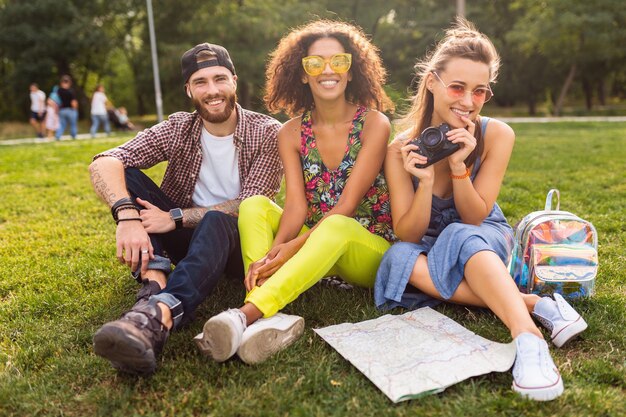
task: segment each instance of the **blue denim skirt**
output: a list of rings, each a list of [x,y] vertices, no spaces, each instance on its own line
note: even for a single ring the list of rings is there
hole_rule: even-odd
[[[441,301],[414,289],[407,291],[407,286],[412,271],[419,255],[423,253],[427,256],[428,268],[434,285],[442,298],[449,299],[455,292],[463,278],[465,265],[472,256],[481,251],[491,251],[497,254],[506,266],[511,252],[513,240],[513,231],[507,223],[502,221],[493,222],[488,219],[478,226],[459,223],[452,223],[445,227],[437,237],[426,236],[418,243],[400,242],[393,245],[384,256],[378,271],[374,291],[375,305],[380,309],[388,309],[396,307],[415,308],[438,305]]]

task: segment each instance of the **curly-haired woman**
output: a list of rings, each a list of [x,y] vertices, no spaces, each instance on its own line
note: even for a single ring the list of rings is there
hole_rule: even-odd
[[[302,334],[304,322],[301,317],[276,313],[325,276],[338,275],[351,284],[372,288],[378,266],[393,237],[387,186],[381,171],[391,127],[387,117],[380,112],[391,108],[392,104],[383,89],[386,74],[375,46],[370,43],[360,28],[343,22],[320,20],[297,28],[283,38],[272,55],[266,73],[267,80],[266,105],[271,112],[283,111],[294,117],[283,125],[278,135],[280,157],[284,166],[286,181],[286,194],[284,211],[265,197],[258,196],[245,200],[240,207],[239,228],[246,276],[245,283],[248,293],[243,307],[225,311],[208,320],[197,340],[200,349],[217,361],[224,361],[237,353],[245,363],[258,363],[289,344]]]

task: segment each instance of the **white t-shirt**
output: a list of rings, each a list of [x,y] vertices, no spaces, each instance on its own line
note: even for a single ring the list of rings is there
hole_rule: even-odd
[[[37,113],[43,112],[45,108],[45,103],[46,95],[42,90],[38,90],[30,93],[31,107],[31,111]]]
[[[104,92],[98,91],[94,92],[91,104],[91,115],[106,115],[107,113],[106,106],[107,98]]]
[[[229,200],[235,199],[239,194],[241,187],[239,175],[238,160],[238,153],[234,143],[234,135],[223,137],[212,136],[204,127],[202,130],[201,143],[203,158],[199,176],[197,180],[192,198],[193,203],[198,206],[205,207],[217,204]]]

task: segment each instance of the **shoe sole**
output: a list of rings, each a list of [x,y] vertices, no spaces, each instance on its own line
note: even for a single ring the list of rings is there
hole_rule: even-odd
[[[212,321],[208,320],[203,327],[203,333],[198,334],[194,339],[199,350],[205,355],[210,357],[217,362],[223,362],[227,360],[235,354],[237,347],[233,343],[233,336],[229,324],[216,320]]]
[[[585,330],[588,326],[586,322],[579,316],[577,320],[560,330],[552,339],[553,344],[559,348],[563,346],[573,339]]]
[[[527,388],[518,386],[513,380],[512,389],[522,396],[532,400],[539,401],[550,401],[555,399],[563,393],[564,389],[562,378],[559,376],[558,382],[551,386],[542,387],[536,388]]]
[[[97,355],[109,360],[112,366],[116,369],[123,372],[140,375],[145,375],[152,374],[156,369],[156,358],[153,349],[146,349],[143,342],[132,335],[116,327],[110,326],[111,327],[104,326],[94,335],[93,342],[94,351]]]
[[[238,355],[243,362],[250,365],[260,363],[264,361],[274,354],[294,343],[304,332],[304,319],[300,317],[297,321],[288,328],[283,330],[272,328],[262,330],[243,341],[237,352]]]

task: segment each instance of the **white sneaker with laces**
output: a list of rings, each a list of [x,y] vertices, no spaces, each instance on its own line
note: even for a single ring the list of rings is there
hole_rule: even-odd
[[[248,364],[256,364],[264,361],[272,355],[287,347],[297,340],[303,334],[304,328],[304,320],[302,317],[278,313],[273,316],[260,319],[250,325],[243,334],[243,337],[237,353],[241,360]]]
[[[559,348],[578,335],[588,327],[586,322],[567,302],[560,294],[554,292],[553,297],[543,297],[538,301],[533,310],[532,316],[548,330],[551,332],[551,340]]]
[[[513,380],[512,389],[524,397],[537,401],[549,401],[555,399],[563,393],[564,388],[562,379],[550,355],[547,343],[539,337],[531,333],[521,333],[515,339],[517,351],[515,362],[513,368]]]
[[[242,337],[246,328],[246,316],[240,309],[228,309],[209,319],[205,324],[203,328],[203,332],[193,338],[201,352],[218,362],[224,362],[235,354],[241,343]]]

